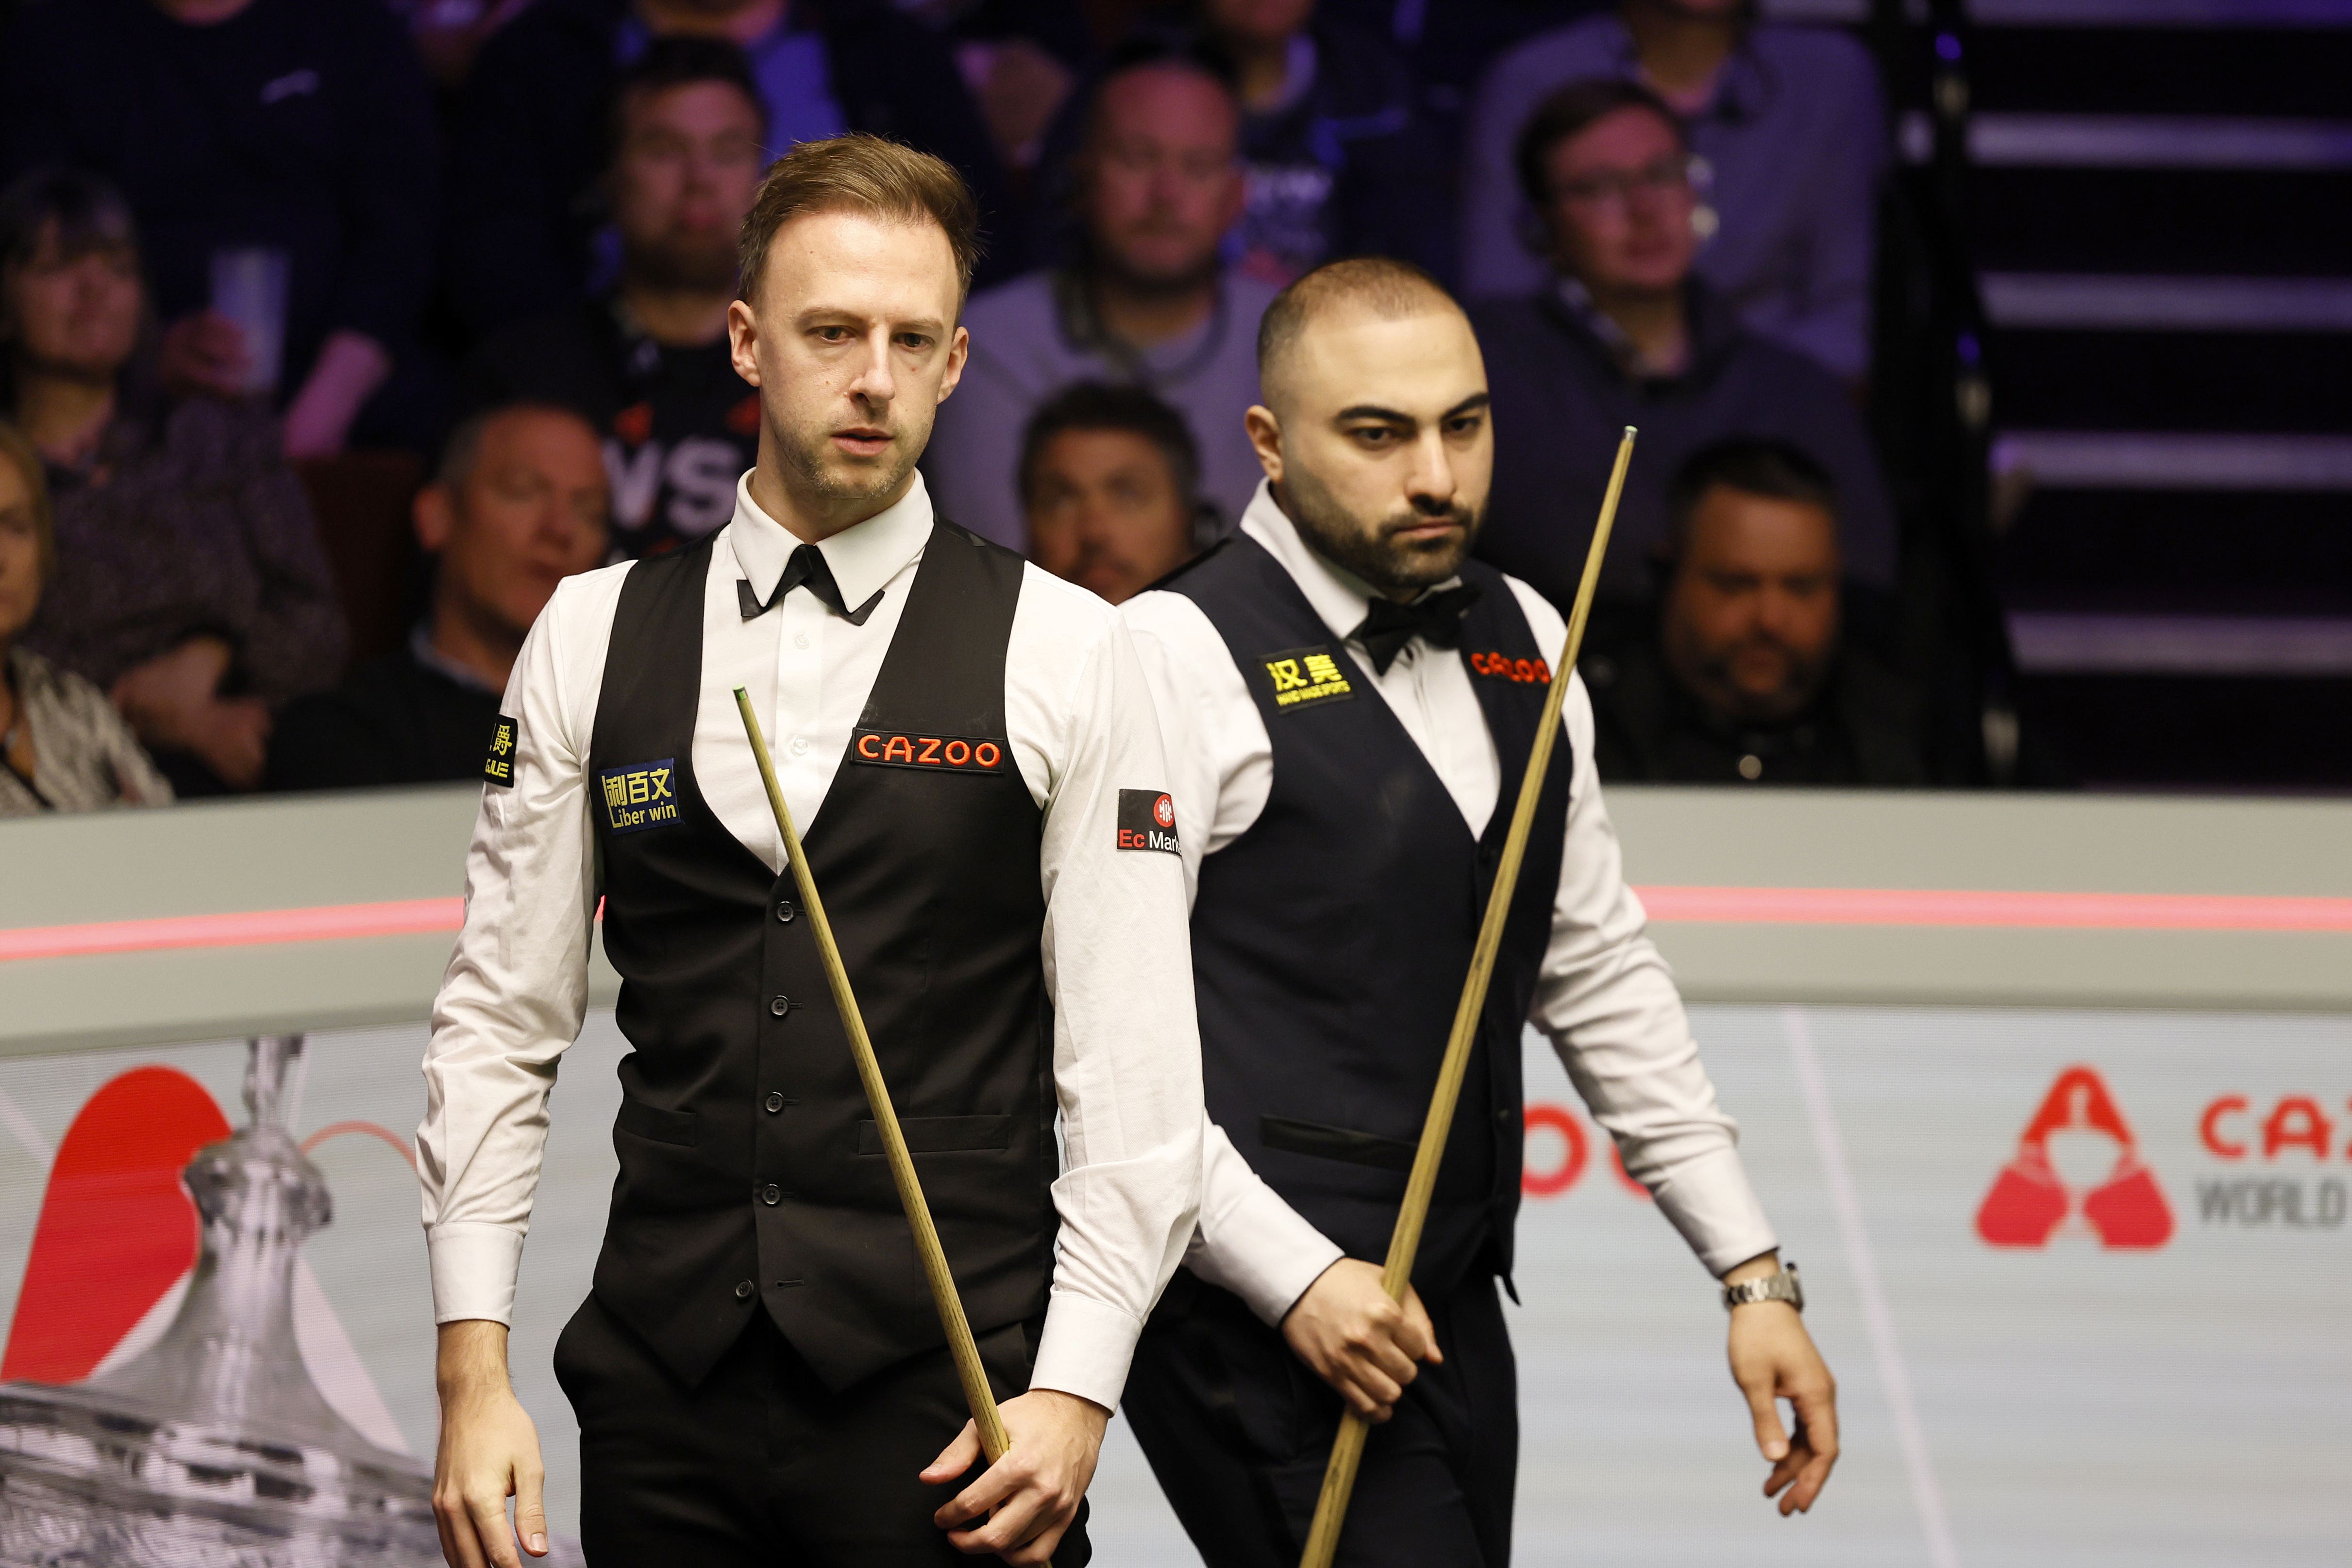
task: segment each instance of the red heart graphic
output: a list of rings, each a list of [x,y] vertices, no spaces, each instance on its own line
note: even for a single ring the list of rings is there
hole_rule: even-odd
[[[68,1384],[84,1379],[189,1268],[198,1254],[198,1216],[180,1176],[198,1148],[229,1135],[230,1128],[209,1093],[195,1079],[174,1068],[149,1066],[129,1071],[105,1083],[79,1110],[53,1161],[5,1355],[0,1357],[0,1378]]]

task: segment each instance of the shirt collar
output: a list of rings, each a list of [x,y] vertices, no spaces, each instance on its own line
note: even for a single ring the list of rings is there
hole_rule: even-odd
[[[432,643],[428,625],[421,621],[412,627],[408,646],[411,658],[420,667],[436,673],[464,689],[497,696],[501,692],[476,671],[442,653]]]
[[[820,542],[817,546],[840,589],[844,604],[853,608],[864,604],[919,554],[931,535],[935,516],[920,470],[917,470],[906,496],[882,511]],[[749,493],[749,471],[738,480],[735,511],[728,528],[729,541],[743,577],[762,603],[770,598],[794,549],[803,542],[759,508]]]
[[[1361,579],[1318,553],[1305,540],[1271,494],[1270,483],[1263,479],[1241,521],[1240,528],[1268,551],[1286,570],[1335,638],[1349,642],[1368,616],[1373,592]],[[1433,592],[1459,584],[1458,575],[1427,590]]]

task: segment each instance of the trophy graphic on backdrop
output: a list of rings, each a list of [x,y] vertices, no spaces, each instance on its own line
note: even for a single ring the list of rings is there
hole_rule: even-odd
[[[294,1327],[294,1269],[303,1242],[331,1221],[333,1205],[325,1179],[283,1125],[283,1089],[304,1041],[297,1036],[252,1039],[244,1089],[247,1124],[198,1151],[181,1176],[200,1216],[200,1251],[178,1312],[154,1343],[120,1365],[68,1386],[18,1380],[0,1384],[0,1568],[435,1568],[443,1562],[432,1515],[430,1467],[374,1444],[327,1402],[302,1360]]]

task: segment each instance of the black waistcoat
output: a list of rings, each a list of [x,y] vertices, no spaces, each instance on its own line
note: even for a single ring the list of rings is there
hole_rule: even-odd
[[[943,1340],[792,874],[774,874],[717,820],[698,786],[693,763],[709,542],[634,565],[620,594],[594,727],[589,785],[603,868],[604,949],[623,979],[617,1021],[634,1048],[619,1068],[625,1094],[614,1136],[620,1168],[593,1290],[688,1384],[700,1380],[761,1306],[821,1376],[836,1388]],[[1041,966],[1040,814],[1012,757],[1004,718],[1004,658],[1024,567],[1013,553],[943,522],[933,531],[856,731],[814,821],[796,823],[974,1330],[1007,1325],[1044,1310],[1055,1236],[1050,1019]]]
[[[1225,640],[1263,715],[1272,745],[1273,780],[1265,808],[1245,834],[1202,861],[1192,929],[1208,1110],[1251,1164],[1283,1197],[1353,1258],[1384,1259],[1546,693],[1549,668],[1506,582],[1494,569],[1468,561],[1461,574],[1484,591],[1465,619],[1462,656],[1499,754],[1503,789],[1484,837],[1474,837],[1442,780],[1283,567],[1254,539],[1239,536],[1165,586],[1195,601]],[[1522,1158],[1520,1037],[1546,948],[1561,861],[1571,757],[1561,735],[1544,785],[1413,1278],[1424,1293],[1447,1289],[1478,1264],[1507,1274]]]

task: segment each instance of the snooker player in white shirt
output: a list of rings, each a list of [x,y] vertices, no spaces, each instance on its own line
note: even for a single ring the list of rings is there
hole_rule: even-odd
[[[593,918],[623,983],[619,1179],[592,1290],[556,1344],[555,1371],[581,1419],[582,1540],[592,1564],[909,1568],[984,1557],[1076,1568],[1088,1558],[1081,1505],[1137,1335],[1194,1227],[1202,1105],[1180,862],[1128,841],[1166,795],[1165,766],[1135,653],[1109,606],[933,514],[916,461],[966,358],[960,313],[977,247],[973,200],[949,164],[890,142],[857,135],[800,144],[770,169],[744,227],[741,291],[729,320],[736,370],[761,392],[760,451],[728,524],[696,547],[567,580],[532,629],[509,683],[467,868],[467,921],[435,1009],[418,1158],[440,1342],[436,1511],[452,1568],[509,1567],[548,1550],[539,1439],[507,1380],[506,1335],[560,1056],[582,1026]],[[956,1375],[731,693],[741,686],[760,717],[1013,1443],[983,1474]]]
[[[1521,1163],[1520,1036],[1528,1021],[1549,1037],[1626,1164],[1725,1289],[1731,1363],[1783,1514],[1811,1507],[1837,1456],[1833,1382],[1801,1323],[1801,1297],[1747,1179],[1667,970],[1645,935],[1596,782],[1590,700],[1572,684],[1409,1294],[1398,1305],[1379,1286],[1381,1268],[1549,680],[1565,637],[1561,616],[1528,587],[1468,557],[1488,492],[1493,448],[1482,356],[1466,319],[1438,284],[1402,263],[1365,258],[1329,264],[1294,282],[1265,313],[1258,348],[1265,403],[1246,416],[1267,480],[1226,544],[1124,607],[1163,726],[1192,907],[1193,959],[1210,1122],[1199,1230],[1137,1353],[1124,1408],[1192,1541],[1218,1568],[1287,1568],[1298,1559],[1343,1404],[1374,1421],[1337,1559],[1341,1564],[1504,1568],[1517,1451],[1515,1370],[1496,1289],[1509,1275]],[[1561,498],[1562,515],[1583,519],[1598,498]]]

